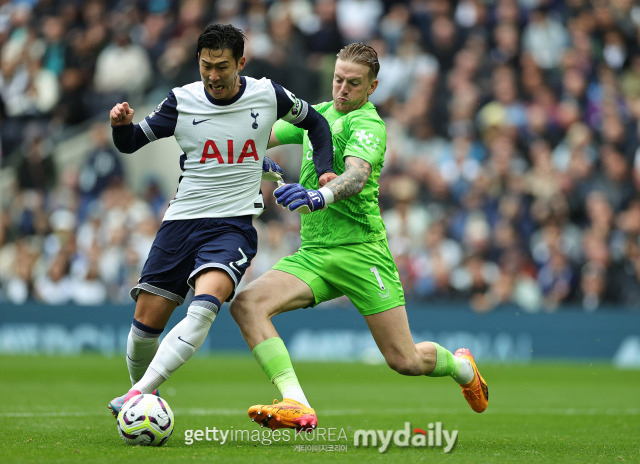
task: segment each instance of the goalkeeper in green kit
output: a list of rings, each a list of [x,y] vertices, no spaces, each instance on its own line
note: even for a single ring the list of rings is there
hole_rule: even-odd
[[[301,144],[304,151],[299,183],[281,185],[274,193],[277,203],[290,210],[309,214],[301,214],[301,246],[294,255],[283,258],[270,270],[251,283],[232,300],[230,310],[255,358],[282,395],[283,401],[249,407],[249,417],[266,427],[310,430],[317,426],[317,417],[306,398],[296,376],[287,350],[270,320],[276,314],[311,306],[346,295],[363,316],[379,349],[390,367],[403,375],[450,376],[461,386],[464,396],[474,411],[483,413],[488,403],[488,389],[468,349],[460,348],[453,354],[433,341],[414,344],[408,323],[403,289],[386,238],[386,232],[378,204],[379,179],[387,146],[385,125],[368,97],[377,89],[379,64],[375,49],[355,42],[338,52],[333,79],[333,101],[318,104],[313,107],[326,118],[331,128],[334,150],[334,173],[325,173],[318,180],[312,159],[312,149],[305,131],[285,122],[276,122],[268,147],[284,144]]]

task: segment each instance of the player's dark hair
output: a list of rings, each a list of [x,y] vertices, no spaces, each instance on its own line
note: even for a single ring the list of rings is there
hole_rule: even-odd
[[[229,24],[213,24],[206,27],[199,37],[197,43],[197,54],[199,55],[202,49],[219,50],[230,49],[236,62],[244,55],[244,48],[246,37],[241,30]]]
[[[351,62],[359,64],[363,64],[369,67],[369,77],[371,81],[376,80],[380,67],[377,52],[371,47],[362,43],[352,43],[342,48],[337,55],[337,58],[343,61]]]

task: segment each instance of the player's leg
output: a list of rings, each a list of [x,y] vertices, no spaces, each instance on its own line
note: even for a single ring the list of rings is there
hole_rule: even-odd
[[[404,305],[381,312],[364,316],[374,339],[389,366],[403,375],[425,375],[433,377],[451,376],[462,388],[463,393],[473,410],[480,413],[486,409],[488,401],[488,391],[486,383],[479,373],[469,350],[461,349],[454,354],[438,344],[433,342],[422,342],[414,345],[409,326],[406,311]]]
[[[131,329],[128,336],[126,359],[132,385],[141,379],[157,351],[159,344],[159,338],[165,327],[178,302],[146,291],[141,291],[138,297]]]
[[[203,272],[195,278],[195,295],[189,306],[185,317],[166,335],[143,377],[131,388],[142,393],[149,393],[156,389],[166,380],[181,366],[188,361],[202,345],[207,336],[221,305],[221,301],[226,301],[233,291],[234,283],[226,272],[218,269],[214,269]]]
[[[285,345],[271,322],[271,318],[277,314],[313,305],[315,302],[312,290],[304,281],[289,273],[276,270],[269,270],[247,286],[231,303],[230,312],[240,329],[243,336],[256,360],[272,383],[277,387],[282,396],[283,400],[270,405],[255,405],[250,407],[248,412],[250,417],[264,426],[272,428],[313,428],[317,423],[317,419],[301,387],[292,365],[290,357]]]
[[[404,375],[427,375],[437,377],[451,375],[461,383],[467,383],[471,378],[473,374],[467,361],[458,360],[447,350],[432,342],[424,342],[415,344],[412,338],[405,307],[399,306],[388,310],[365,316],[365,320],[377,345],[390,368]],[[470,378],[464,378],[465,374],[470,374]],[[470,369],[465,369],[466,365]]]
[[[185,280],[194,290],[194,296],[183,319],[166,335],[149,367],[141,380],[134,385],[133,389],[145,393],[150,393],[173,374],[178,368],[188,361],[204,342],[223,302],[228,300],[233,294],[235,287],[241,280],[257,251],[257,234],[249,216],[237,218],[205,219],[194,222],[196,227],[190,227],[191,235],[188,240],[194,250],[194,256],[191,262],[194,269]]]
[[[139,381],[145,373],[159,346],[159,338],[175,308],[182,303],[189,289],[187,279],[193,268],[191,263],[193,259],[191,250],[184,250],[183,243],[190,234],[185,221],[165,221],[160,227],[141,273],[138,283],[131,291],[131,297],[136,303],[134,316],[128,337],[126,359],[132,385]]]
[[[131,329],[128,336],[126,360],[132,385],[142,379],[159,347],[159,336],[163,331],[174,309],[183,302],[189,288],[187,279],[192,269],[193,258],[189,256],[190,250],[183,251],[181,245],[191,232],[185,227],[186,221],[165,221],[160,227],[137,284],[131,291],[131,297],[137,302]],[[112,399],[108,406],[113,414],[117,415],[127,394]]]
[[[454,355],[436,343],[426,342],[415,344],[412,338],[405,308],[404,293],[395,264],[386,240],[341,248],[333,252],[333,262],[340,263],[340,269],[327,278],[329,282],[344,292],[363,315],[380,350],[391,368],[405,375],[450,376],[463,386],[465,397],[476,411],[487,407],[484,398],[472,399],[468,390],[471,383],[476,394],[483,384],[486,391],[486,385],[479,375],[473,376],[477,371],[473,359],[460,353]]]
[[[269,270],[251,283],[231,302],[230,313],[238,325],[245,340],[256,360],[272,383],[277,387],[283,398],[292,399],[309,407],[309,404],[301,388],[290,359],[287,349],[272,323],[271,318],[277,314],[313,305],[314,301],[313,293],[308,285],[297,277],[289,273],[276,270]]]
[[[194,289],[195,295],[183,320],[176,325],[159,346],[155,355],[143,375],[125,396],[125,400],[138,393],[151,393],[194,354],[202,344],[221,305],[221,301],[225,301],[232,295],[236,284],[240,281],[255,255],[257,246],[257,235],[249,217],[214,219],[209,218],[185,221],[169,221],[162,224],[144,268],[140,281],[132,293],[135,298],[141,290],[156,294],[181,304],[190,286]],[[162,323],[167,323],[168,315]]]
[[[178,302],[143,290],[137,296],[136,308],[131,329],[128,335],[127,344],[126,361],[132,385],[136,384],[146,373],[152,360],[158,351],[160,336]],[[127,398],[127,393],[113,399],[108,403],[108,407],[114,416],[117,416]],[[157,389],[153,392],[157,395]]]
[[[277,314],[310,306],[315,303],[314,295],[309,285],[291,273],[275,270],[269,270],[250,283],[235,297],[230,306],[230,312],[240,329],[247,344],[252,351],[261,343],[273,337],[278,337],[278,334],[270,319]]]

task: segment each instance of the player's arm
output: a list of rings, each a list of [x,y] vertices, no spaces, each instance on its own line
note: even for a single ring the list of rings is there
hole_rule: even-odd
[[[178,114],[177,109],[177,102],[172,90],[168,97],[159,104],[153,112],[138,124],[131,123],[135,112],[126,102],[116,104],[110,112],[110,119],[114,144],[122,153],[132,153],[149,143],[160,138],[168,137],[174,134]]]
[[[326,119],[313,108],[309,107],[305,118],[301,121],[293,124],[307,131],[310,142],[313,148],[313,160],[316,172],[319,178],[326,173],[331,173],[335,172],[333,166],[333,146],[330,128]]]
[[[301,213],[308,213],[326,208],[330,204],[360,193],[363,189],[372,170],[371,164],[365,160],[354,156],[346,156],[345,161],[345,172],[332,180],[318,190],[307,190],[300,183],[287,184],[280,187],[274,191],[276,202],[292,211],[297,211]]]
[[[360,193],[363,189],[372,171],[372,165],[364,159],[353,156],[347,156],[345,159],[345,172],[327,183],[324,188],[326,188],[332,192],[334,201],[338,201]]]
[[[313,160],[317,176],[320,178],[322,174],[334,172],[333,163],[333,145],[330,128],[326,119],[305,101],[296,97],[279,85],[272,82],[276,95],[277,104],[278,108],[277,113],[278,118],[308,132],[309,141],[313,147]],[[270,138],[268,147],[275,146],[279,142],[272,130],[272,135],[275,139]]]
[[[360,130],[355,132],[349,139],[345,147],[344,155],[345,167],[345,172],[326,184],[323,188],[331,191],[334,201],[339,201],[358,194],[363,190],[373,170],[373,165],[383,161],[386,148],[386,133],[383,122],[377,118],[371,119],[365,115],[353,120]],[[358,136],[361,132],[367,136]]]
[[[373,169],[373,164],[380,162],[383,158],[386,145],[386,134],[383,123],[377,120],[369,120],[365,117],[358,120],[359,131],[356,136],[350,137],[344,150],[345,172],[329,182],[317,190],[308,190],[299,184],[290,184],[280,187],[274,191],[276,202],[292,211],[307,213],[323,209],[332,203],[360,193],[363,189]]]
[[[280,140],[278,136],[278,132],[277,128],[281,129],[285,126],[293,127],[287,123],[283,121],[277,121],[272,129],[267,147],[268,149],[274,147],[286,144],[287,142]],[[318,179],[320,187],[324,186],[328,182],[332,180],[338,176],[333,171],[329,171],[324,173],[320,175]],[[303,139],[301,134],[299,139],[292,143],[296,143],[301,144]],[[262,178],[265,179],[264,173]]]

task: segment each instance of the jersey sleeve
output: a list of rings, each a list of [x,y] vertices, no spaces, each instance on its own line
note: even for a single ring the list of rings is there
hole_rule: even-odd
[[[283,120],[279,120],[275,122],[273,127],[273,131],[279,141],[283,144],[302,144],[304,136],[304,130],[289,123]]]
[[[167,97],[156,107],[154,111],[138,124],[131,124],[124,126],[116,126],[112,128],[112,132],[114,143],[119,150],[124,153],[132,153],[152,141],[174,135],[176,125],[178,116],[177,107],[177,100],[172,90]]]
[[[363,159],[368,162],[373,166],[377,165],[383,160],[386,149],[386,129],[383,121],[378,118],[373,118],[369,117],[365,114],[351,120],[349,125],[350,133],[348,140],[343,153],[343,157],[354,156]]]
[[[297,124],[303,121],[306,117],[309,111],[309,106],[307,102],[298,98],[292,93],[280,85],[272,81],[271,82],[275,91],[277,106],[277,118],[284,120],[292,124]]]
[[[172,90],[168,95],[155,109],[152,113],[147,116],[144,120],[140,122],[140,126],[143,131],[149,140],[152,141],[174,135],[178,117],[177,104],[177,98]]]
[[[276,95],[276,99],[278,103],[278,110],[277,114],[280,119],[308,132],[309,140],[313,147],[314,154],[313,159],[316,171],[318,177],[327,172],[334,172],[333,165],[333,147],[331,133],[329,126],[325,118],[320,115],[315,109],[309,106],[307,102],[298,98],[290,92],[279,85],[272,82]],[[289,108],[288,112],[284,113],[287,108]],[[283,144],[285,142],[279,139]]]

